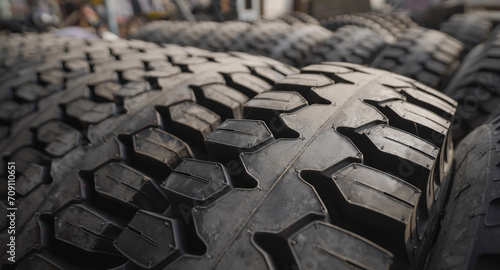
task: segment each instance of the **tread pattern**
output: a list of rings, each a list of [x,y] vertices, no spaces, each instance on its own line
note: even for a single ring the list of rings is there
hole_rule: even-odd
[[[459,59],[463,46],[460,42],[445,34],[437,31],[421,28],[411,28],[406,31],[397,42],[385,48],[372,63],[372,66],[394,72],[417,80],[434,88],[443,89],[448,81],[459,66]]]
[[[489,39],[472,50],[463,61],[462,65],[450,82],[444,92],[451,97],[458,101],[459,105],[457,111],[456,121],[454,124],[454,140],[457,142],[464,138],[471,131],[485,122],[488,118],[498,107],[500,100],[500,91],[498,84],[500,77],[500,71],[499,67],[500,57],[500,32],[497,32]]]
[[[202,141],[227,117],[242,118],[243,105],[251,95],[271,90],[275,81],[299,71],[274,60],[242,53],[214,53],[199,49],[172,45],[161,46],[137,40],[127,41],[82,40],[48,34],[0,35],[0,66],[4,72],[0,81],[1,96],[0,123],[0,152],[2,159],[16,161],[18,205],[16,239],[17,246],[15,267],[32,267],[34,262],[46,267],[61,268],[74,268],[75,264],[88,269],[135,268],[134,262],[128,260],[114,245],[123,231],[132,228],[141,229],[140,225],[126,227],[137,211],[147,211],[155,215],[170,211],[173,202],[160,185],[184,158],[202,158],[208,156]],[[3,245],[9,238],[6,228],[5,213],[0,220],[0,241]],[[187,250],[197,253],[197,240],[186,236]],[[10,268],[5,247],[0,252],[2,267]],[[272,76],[264,76],[254,70],[271,70]],[[178,228],[194,233],[182,220]],[[0,212],[6,212],[6,202],[1,202]],[[214,92],[231,100],[218,100]],[[193,136],[184,130],[197,130],[197,136]],[[6,171],[2,162],[2,179]],[[7,196],[1,188],[2,199]],[[203,97],[195,89],[202,89]],[[8,182],[2,181],[2,188]]]
[[[434,249],[430,257],[429,268],[436,269],[496,269],[499,263],[500,247],[498,240],[500,236],[500,222],[498,217],[500,197],[500,140],[500,117],[498,113],[486,123],[477,128],[463,139],[456,149],[454,184],[442,223],[440,232]]]
[[[296,21],[292,26],[282,21],[260,21],[252,25],[247,23],[239,22],[226,22],[222,23],[206,22],[202,22],[188,25],[183,33],[177,33],[175,37],[168,37],[160,32],[165,31],[169,32],[176,27],[177,23],[168,21],[146,27],[135,35],[130,37],[160,43],[174,43],[182,45],[187,45],[199,47],[216,51],[241,51],[265,56],[299,67],[304,65],[304,61],[308,56],[313,48],[331,36],[331,32],[316,24],[304,23],[300,20],[293,17]]]
[[[474,47],[487,39],[491,31],[493,26],[492,22],[487,19],[478,16],[463,14],[455,14],[449,19],[445,22],[441,24],[439,30],[455,38],[460,41],[464,44],[464,49],[463,54],[465,55]]]
[[[220,164],[200,161],[204,165],[179,167],[162,185],[173,193],[172,187],[179,187],[175,193],[183,198],[184,206],[177,209],[177,216],[187,217],[200,242],[199,257],[191,257],[192,251],[183,253],[163,252],[156,266],[169,269],[192,269],[201,268],[288,269],[326,265],[338,265],[343,269],[347,265],[360,268],[388,269],[392,267],[420,269],[424,264],[439,221],[439,214],[444,204],[449,184],[449,167],[441,160],[451,160],[453,146],[447,141],[456,103],[444,95],[408,78],[386,72],[352,64],[331,62],[304,68],[300,74],[290,75],[274,85],[277,92],[261,93],[245,105],[245,116],[259,120],[226,120],[205,140],[210,160]],[[435,122],[410,115],[386,114],[377,109],[376,104],[386,104],[396,111],[405,108],[439,121],[444,130],[429,124]],[[122,242],[131,239],[138,246],[147,246],[149,252],[155,254],[164,249],[155,247],[146,237],[139,240],[137,231],[133,237],[125,230],[120,236]],[[267,127],[273,117],[278,117],[292,132],[285,138],[275,139],[278,133]],[[232,183],[235,188],[226,187],[207,203],[196,204],[194,199],[210,195],[204,187]],[[430,137],[415,130],[415,125],[444,132],[444,137]],[[187,238],[186,230],[165,228],[164,234]],[[147,223],[150,218],[139,212],[129,226]],[[149,238],[164,241],[158,247],[174,243],[170,238],[157,236]],[[122,251],[124,255],[133,261],[136,255],[129,251]],[[405,120],[414,123],[413,127],[407,126]],[[201,166],[208,166],[201,176]],[[173,181],[180,176],[187,181]],[[186,164],[196,162],[189,159]],[[448,104],[442,107],[436,104]]]
[[[310,64],[319,63],[327,61],[342,62],[346,62],[358,64],[370,64],[378,54],[386,45],[385,41],[376,33],[369,29],[351,25],[347,25],[337,29],[334,33],[332,37],[326,40],[314,48],[310,56],[306,59],[305,63]]]

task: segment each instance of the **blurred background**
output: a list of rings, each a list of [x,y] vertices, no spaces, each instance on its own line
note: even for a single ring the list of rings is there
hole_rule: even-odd
[[[447,14],[462,12],[466,9],[479,11],[499,9],[500,1],[496,0],[453,0],[449,1],[437,0],[0,0],[0,24],[8,25],[10,29],[18,27],[19,32],[46,30],[51,27],[60,28],[71,26],[79,26],[94,32],[104,29],[112,32],[120,36],[126,36],[145,23],[154,20],[223,21],[230,20],[253,21],[261,19],[274,19],[294,11],[304,12],[319,20],[326,18],[333,15],[363,12],[374,10],[395,10],[408,12],[418,24],[429,27],[434,27],[432,18],[446,19]]]

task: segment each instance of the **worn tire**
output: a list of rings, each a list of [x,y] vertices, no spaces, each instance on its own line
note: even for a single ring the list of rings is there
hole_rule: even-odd
[[[376,33],[367,28],[351,25],[347,25],[338,29],[333,33],[332,37],[322,42],[315,47],[308,58],[306,59],[305,64],[311,64],[329,61],[346,62],[365,65],[370,64],[377,55],[386,45],[385,41]]]
[[[488,38],[491,31],[493,25],[491,21],[478,16],[463,14],[457,14],[452,16],[449,20],[441,24],[440,31],[444,32],[460,41],[464,44],[464,49],[463,54],[465,55],[474,47]]]
[[[204,140],[225,118],[242,118],[243,106],[249,98],[272,89],[273,82],[298,71],[271,59],[239,53],[232,54],[214,53],[199,49],[170,45],[161,46],[141,41],[124,41],[82,40],[45,34],[39,35],[1,35],[0,50],[1,77],[0,82],[0,133],[1,177],[6,180],[6,161],[16,162],[16,206],[19,210],[16,214],[16,266],[20,269],[46,268],[83,269],[106,269],[131,264],[112,244],[139,210],[162,214],[169,209],[171,203],[159,185],[184,158],[207,158]],[[10,269],[6,247],[9,240],[7,213],[7,180],[0,182],[0,244],[0,263],[4,269]],[[196,245],[185,248],[195,251]]]
[[[420,269],[427,257],[447,191],[453,147],[448,138],[455,107],[453,100],[415,81],[383,71],[345,63],[306,66],[299,75],[291,75],[275,84],[275,91],[258,95],[245,105],[246,120],[227,120],[205,140],[210,161],[187,159],[161,184],[169,198],[175,198],[176,203],[169,217],[142,211],[138,212],[116,241],[114,246],[132,262],[146,268],[189,269],[259,269],[344,268],[346,263],[360,268],[383,269],[395,268]],[[181,227],[185,223],[195,228],[197,242],[202,245],[198,253],[185,252],[190,234]],[[144,252],[137,253],[137,246]]]
[[[408,28],[397,42],[386,47],[371,64],[372,66],[394,72],[417,80],[429,86],[440,89],[444,88],[451,77],[455,72],[459,65],[459,60],[463,47],[462,43],[444,33],[438,31],[422,28]]]
[[[453,187],[438,237],[430,261],[428,269],[466,269],[489,270],[497,269],[500,264],[500,155],[500,111],[495,117],[469,134],[457,147],[454,162],[454,176]]]
[[[500,80],[500,30],[492,35],[490,39],[475,47],[465,58],[460,68],[450,82],[444,92],[453,98],[458,101],[457,117],[453,127],[454,131],[454,138],[457,143],[474,129],[484,123],[493,112],[500,107],[500,88],[499,84]]]

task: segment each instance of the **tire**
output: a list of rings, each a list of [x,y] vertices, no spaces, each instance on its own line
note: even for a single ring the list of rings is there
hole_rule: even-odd
[[[385,41],[376,33],[367,28],[350,25],[339,28],[333,33],[332,37],[324,41],[315,47],[305,62],[306,64],[311,64],[329,61],[346,62],[365,65],[370,64],[377,55],[386,45]]]
[[[500,99],[500,90],[499,86],[500,74],[500,62],[498,58],[500,47],[500,32],[495,32],[490,39],[475,47],[465,58],[460,68],[450,82],[444,92],[453,98],[458,101],[457,117],[453,127],[454,131],[454,140],[457,142],[464,138],[471,131],[485,122],[492,113],[499,107]]]
[[[240,42],[234,44],[231,50],[240,51],[266,56],[277,60],[284,63],[299,67],[303,66],[306,59],[310,54],[313,48],[327,39],[332,36],[332,32],[320,26],[300,23],[300,24],[289,25],[282,22],[260,22],[254,26],[240,38]]]
[[[168,198],[176,201],[168,217],[140,210],[118,237],[114,245],[131,262],[143,268],[190,269],[265,269],[346,268],[345,264],[374,269],[420,269],[428,253],[449,184],[448,178],[453,147],[448,139],[450,123],[455,109],[455,101],[415,81],[390,73],[352,64],[330,63],[305,67],[300,75],[291,75],[275,84],[275,91],[259,94],[245,105],[246,120],[227,120],[205,140],[209,161],[187,159],[161,184]],[[198,250],[189,249],[190,240],[200,246]],[[192,226],[195,237],[182,227]]]
[[[154,21],[156,22],[149,23],[142,27],[135,33],[129,36],[129,38],[158,43],[173,43],[177,40],[177,36],[183,33],[184,30],[190,26],[190,23],[185,21]]]
[[[364,16],[359,14],[344,14],[331,17],[321,22],[322,26],[332,31],[334,31],[343,26],[348,25],[354,25],[368,28],[377,33],[384,39],[386,43],[391,44],[397,41],[397,36],[378,22],[375,21],[368,16]]]
[[[394,72],[417,80],[429,86],[442,90],[455,72],[459,65],[459,58],[463,48],[462,43],[447,35],[438,31],[422,28],[410,28],[403,34],[397,42],[386,47],[371,64],[372,66]]]
[[[466,136],[456,149],[453,187],[437,241],[431,256],[428,269],[496,269],[500,263],[500,222],[499,218],[500,196],[500,184],[499,180],[500,162],[500,112],[495,117]]]
[[[1,35],[0,64],[3,72],[0,82],[0,151],[2,160],[16,161],[16,206],[19,210],[16,214],[16,267],[23,269],[41,268],[90,269],[106,269],[130,264],[112,244],[139,210],[162,214],[171,204],[159,185],[184,158],[207,158],[204,140],[225,118],[242,118],[244,104],[254,95],[271,90],[274,82],[289,74],[298,73],[295,69],[270,59],[239,53],[232,54],[212,53],[199,49],[170,45],[161,46],[141,41],[125,41],[81,40],[47,34],[41,35]],[[6,249],[9,238],[7,223],[7,181],[1,180],[0,225],[0,267],[9,268]],[[6,179],[6,162],[1,162],[2,179]]]
[[[302,22],[305,23],[311,24],[320,25],[320,23],[317,19],[310,15],[306,13],[298,11],[294,11],[289,14],[292,16],[293,16]]]
[[[492,22],[486,19],[482,18],[478,16],[463,14],[455,14],[447,21],[441,24],[440,31],[444,32],[460,41],[464,44],[464,49],[463,54],[465,55],[474,47],[488,38],[490,33],[492,29]]]
[[[198,46],[203,49],[214,51],[231,51],[233,45],[251,26],[249,23],[237,21],[229,21],[220,24],[215,30],[207,34],[199,40]]]

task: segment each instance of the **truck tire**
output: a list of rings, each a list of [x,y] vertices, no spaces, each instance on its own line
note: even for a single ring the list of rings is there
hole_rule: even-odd
[[[447,35],[438,31],[422,28],[409,28],[400,38],[397,42],[386,47],[371,64],[372,66],[394,72],[417,80],[429,86],[442,90],[459,66],[459,58],[463,48],[462,43]]]
[[[240,51],[266,56],[277,60],[284,63],[299,67],[303,66],[306,59],[310,54],[313,48],[327,39],[332,36],[332,32],[320,26],[316,25],[300,23],[299,24],[289,25],[282,22],[270,21],[272,22],[261,22],[255,25],[246,33],[240,38],[240,42],[235,43],[231,50]]]
[[[428,269],[483,269],[488,270],[497,269],[500,264],[500,181],[500,116],[500,111],[495,117],[466,136],[456,149],[453,187],[435,246],[431,256]]]
[[[500,47],[500,32],[496,32],[491,38],[477,46],[465,57],[460,68],[450,82],[444,92],[451,97],[458,101],[458,104],[456,120],[453,126],[454,132],[454,140],[457,142],[464,138],[467,134],[477,127],[483,124],[494,111],[499,108],[500,100],[500,90],[499,86],[500,78],[500,62],[498,58]]]
[[[310,15],[304,12],[296,11],[294,11],[289,14],[302,22],[305,23],[311,24],[320,25],[320,23],[317,19]]]
[[[343,26],[348,25],[354,25],[368,28],[379,34],[385,41],[386,43],[391,44],[397,41],[397,36],[378,22],[375,21],[368,16],[363,16],[359,14],[341,14],[326,19],[321,22],[322,26],[332,31],[334,31]]]
[[[1,155],[0,208],[0,267],[26,269],[40,268],[89,269],[107,269],[131,264],[112,244],[139,210],[162,214],[172,205],[160,187],[161,183],[184,158],[207,158],[204,140],[225,119],[242,118],[244,104],[253,96],[271,90],[274,82],[298,70],[271,59],[239,53],[231,54],[213,53],[199,49],[171,45],[159,46],[149,42],[120,40],[115,42],[99,40],[82,40],[48,34],[38,35],[1,35],[0,76],[0,151]],[[7,161],[15,163],[16,188],[15,253],[16,264],[12,265],[6,248],[11,239],[7,209],[14,207],[7,204]]]
[[[152,42],[159,43],[174,43],[174,41],[178,39],[175,38],[184,31],[188,26],[189,28],[190,23],[185,21],[154,21],[156,22],[149,23],[143,26],[134,33],[128,37],[131,39],[135,39]]]
[[[454,101],[418,82],[390,73],[352,64],[332,63],[303,67],[301,74],[288,76],[275,84],[274,91],[257,95],[245,105],[246,120],[226,120],[205,141],[209,160],[186,159],[162,182],[162,187],[173,206],[168,214],[161,215],[146,211],[139,211],[121,232],[114,243],[115,248],[132,263],[142,268],[181,269],[270,269],[344,268],[348,267],[379,269],[420,269],[428,254],[448,188],[453,146],[448,138],[455,107]]]
[[[492,29],[492,22],[486,19],[482,18],[478,16],[463,14],[455,14],[447,21],[441,24],[440,31],[444,32],[460,41],[464,44],[464,48],[463,55],[465,55],[474,47],[488,38],[490,33]]]
[[[342,62],[346,62],[365,65],[370,64],[382,49],[386,46],[385,42],[378,34],[367,28],[351,25],[346,25],[338,29],[333,33],[332,37],[322,42],[315,47],[305,62],[305,65],[329,61]]]

